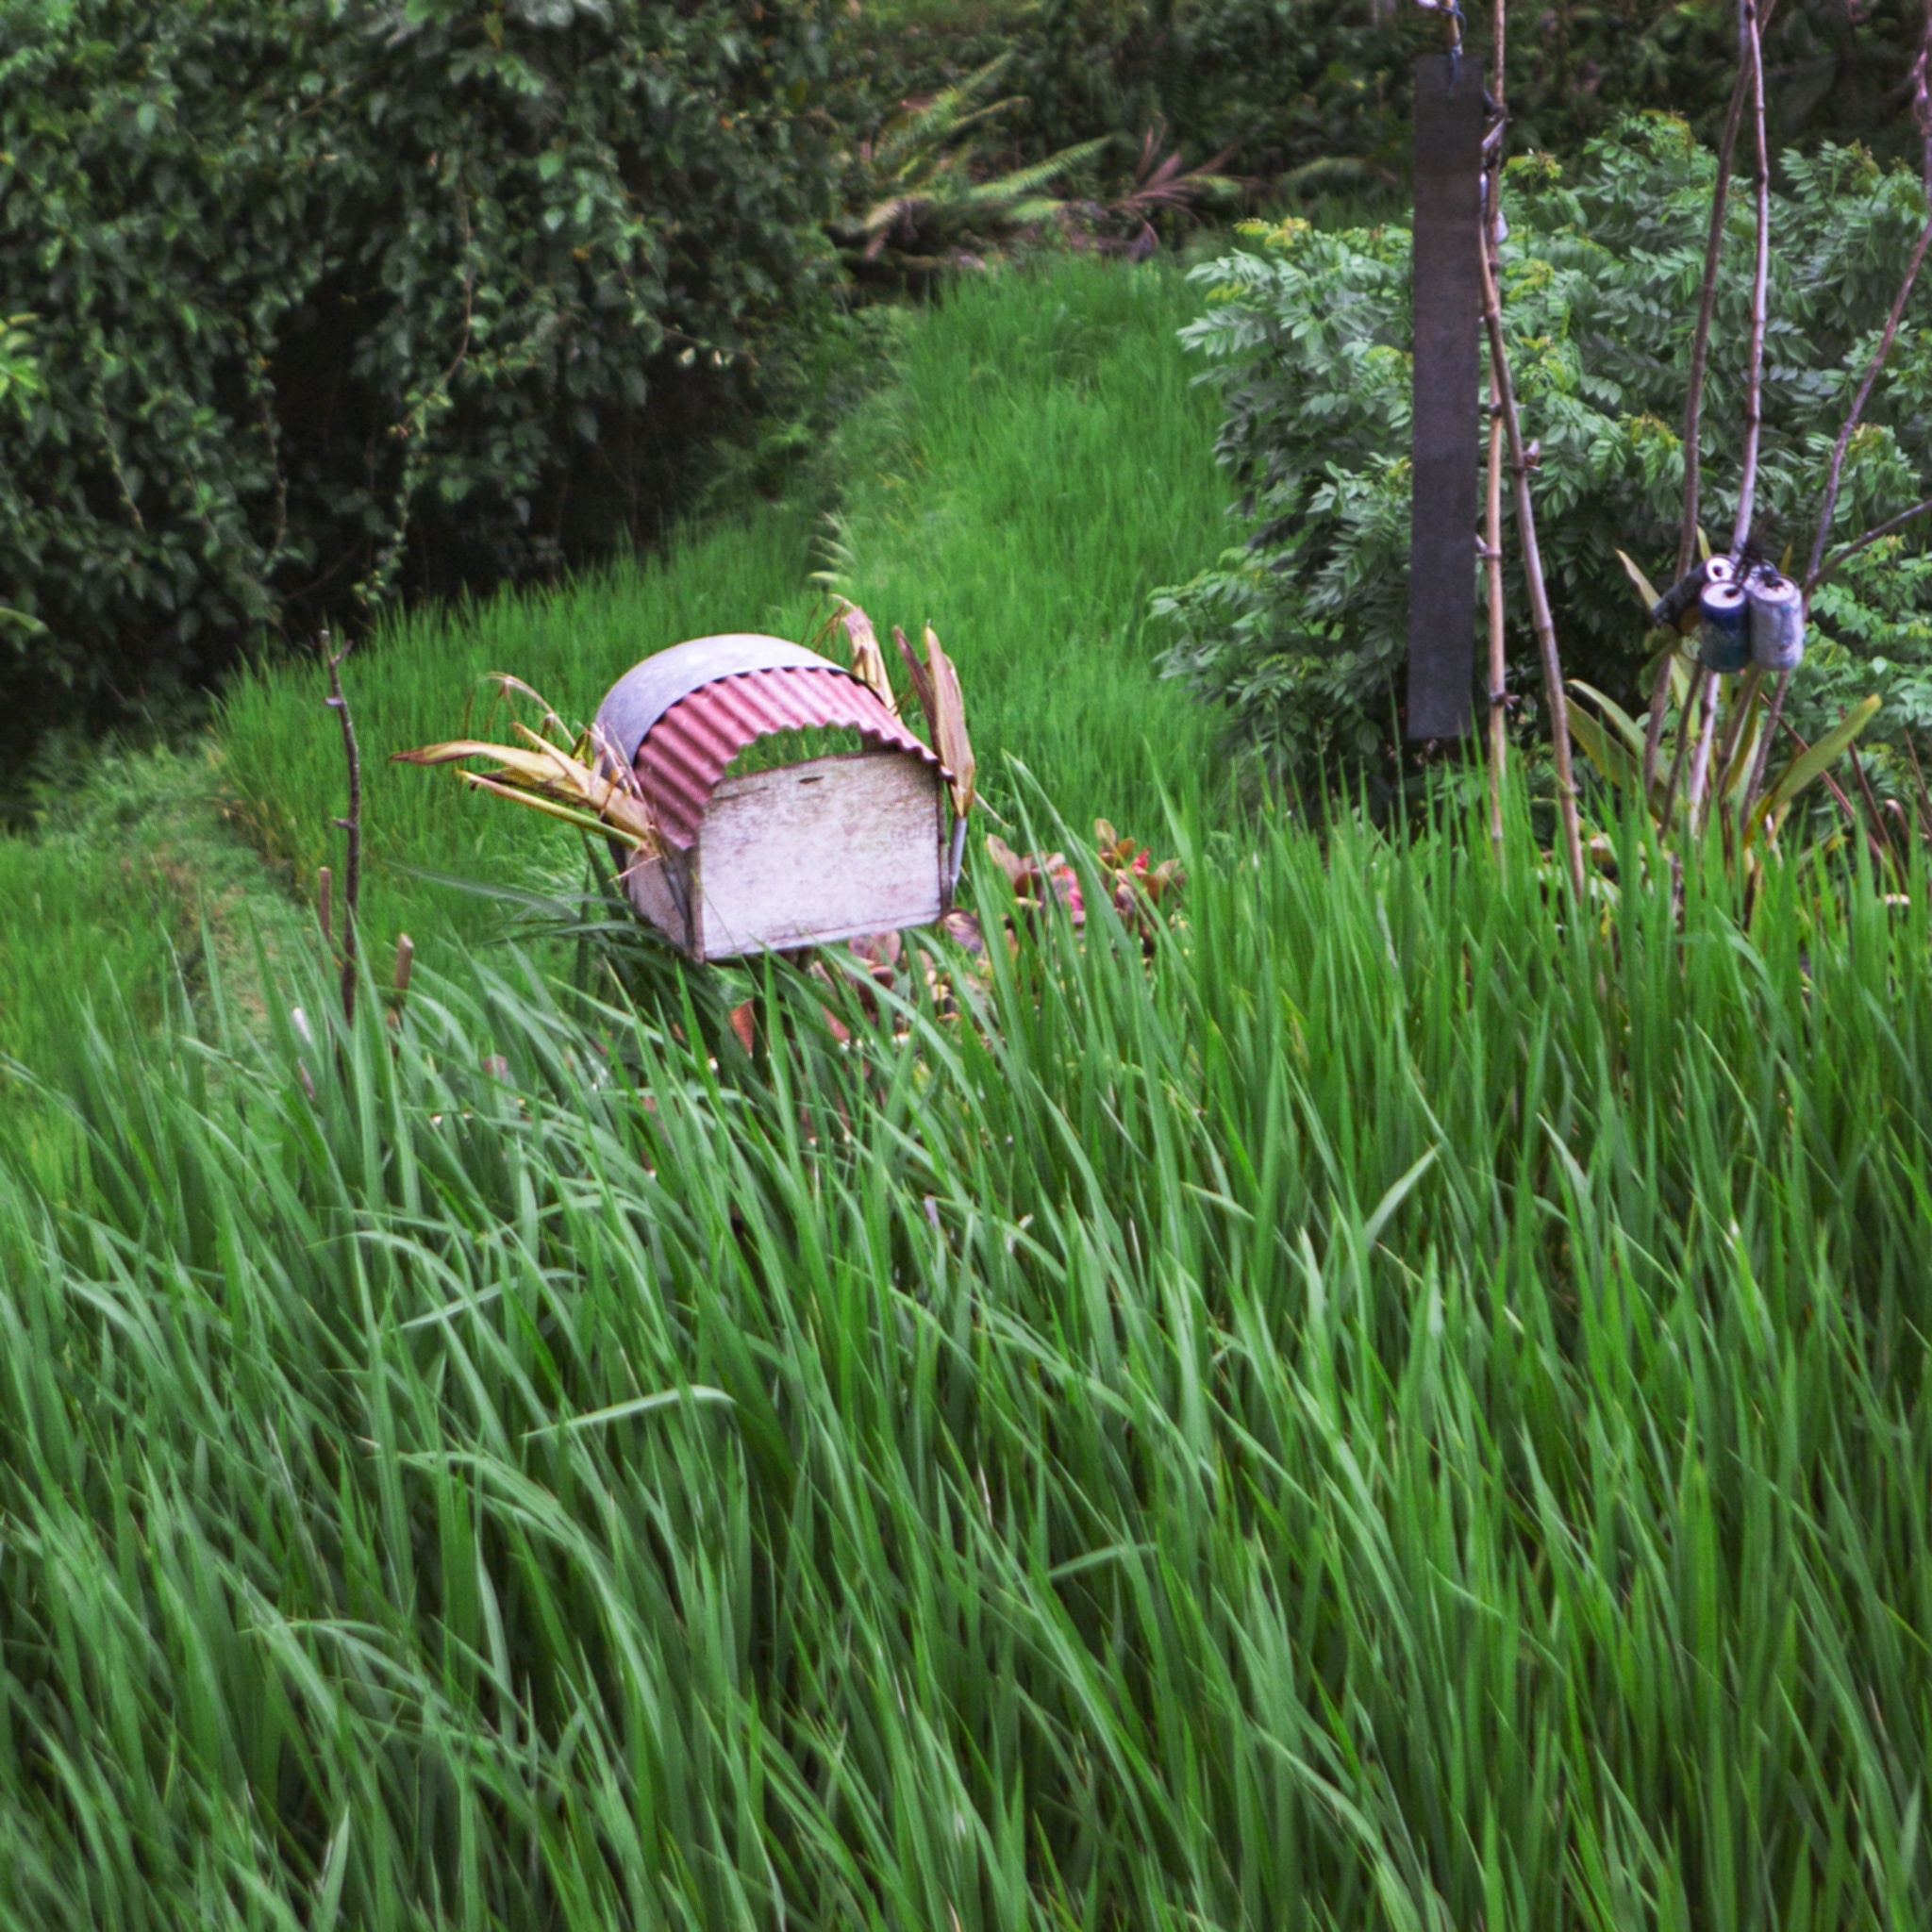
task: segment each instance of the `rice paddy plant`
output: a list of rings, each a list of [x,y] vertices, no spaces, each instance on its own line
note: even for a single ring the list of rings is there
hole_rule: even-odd
[[[1812,908],[1773,874],[1748,933],[1718,872],[1574,918],[1540,876],[1520,824],[1499,866],[1480,832],[1231,839],[1179,814],[1186,913],[1146,956],[1091,876],[1081,937],[1051,909],[978,967],[945,954],[958,1013],[922,998],[879,1017],[774,965],[757,1057],[705,1045],[678,1007],[569,1006],[537,974],[420,975],[402,1024],[341,1029],[320,980],[265,1040],[224,1018],[158,1040],[96,1035],[69,1099],[86,1151],[58,1190],[0,1179],[0,1911],[8,1926],[722,1926],[1900,1927],[1932,1883],[1923,1826],[1932,1606],[1924,1247],[1932,1037],[1926,883],[1894,906],[1864,881]],[[1029,844],[1081,847],[1063,828],[1020,826]]]
[[[82,848],[72,836],[41,841],[0,836],[0,905],[7,912],[0,937],[0,1116],[28,1106],[28,1096],[10,1069],[14,1063],[47,1067],[60,1058],[82,1026],[86,1000],[107,994],[124,975],[135,999],[158,1022],[162,1002],[158,993],[173,974],[176,943],[186,943],[179,907],[163,883],[134,865],[131,856],[104,864],[98,848]]]

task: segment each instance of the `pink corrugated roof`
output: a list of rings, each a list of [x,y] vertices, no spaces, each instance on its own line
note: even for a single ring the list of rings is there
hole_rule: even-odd
[[[668,708],[644,737],[635,759],[635,772],[666,837],[682,850],[693,844],[712,791],[732,760],[755,740],[784,730],[812,727],[852,728],[885,748],[911,752],[937,767],[939,760],[866,686],[839,670],[792,667],[733,675],[702,686]]]

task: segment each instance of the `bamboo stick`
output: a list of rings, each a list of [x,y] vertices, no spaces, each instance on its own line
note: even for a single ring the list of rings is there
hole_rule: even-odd
[[[323,632],[321,642],[330,690],[325,704],[337,712],[342,738],[348,787],[347,815],[333,821],[346,835],[343,932],[341,993],[345,1024],[353,1024],[356,1004],[358,927],[361,849],[361,774],[359,749],[346,695],[340,677],[341,666],[353,646],[346,643],[341,652],[330,654],[328,633]]]
[[[1485,502],[1485,561],[1489,626],[1489,715],[1491,833],[1493,849],[1500,858],[1504,841],[1503,797],[1507,744],[1506,639],[1501,540],[1501,482],[1505,429],[1499,403],[1493,392],[1491,399]],[[1499,270],[1504,137],[1507,123],[1506,83],[1507,0],[1494,0],[1491,91],[1495,116],[1483,242],[1494,275]]]
[[[1498,290],[1486,248],[1479,250],[1485,325],[1489,342],[1492,394],[1502,413],[1507,441],[1517,522],[1550,715],[1561,824],[1571,883],[1580,899],[1586,885],[1563,676],[1537,538],[1527,462],[1503,335]]]
[[[1501,541],[1501,487],[1504,425],[1499,407],[1491,405],[1485,508],[1485,560],[1488,594],[1490,697],[1489,713],[1491,834],[1493,847],[1500,858],[1504,840],[1503,795],[1507,742],[1504,598]]]
[[[1738,512],[1731,547],[1734,557],[1750,537],[1755,509],[1762,421],[1762,376],[1767,320],[1769,245],[1769,162],[1760,25],[1756,0],[1740,0],[1741,58],[1748,62],[1751,85],[1750,98],[1756,141],[1757,165],[1755,183],[1755,242],[1743,452]]]
[[[1695,561],[1700,516],[1702,399],[1707,378],[1709,342],[1735,145],[1746,90],[1746,75],[1740,62],[1718,153],[1697,320],[1693,333],[1682,441],[1686,465],[1679,547],[1673,582],[1681,582]],[[1666,650],[1656,677],[1647,723],[1642,765],[1642,788],[1646,797],[1654,783],[1671,688],[1674,648]],[[1688,728],[1688,711],[1680,728]]]
[[[1667,837],[1671,827],[1676,796],[1683,778],[1693,734],[1692,722],[1699,701],[1711,675],[1700,663],[1695,673],[1682,710],[1675,752],[1659,819],[1659,838]]]
[[[1762,428],[1762,375],[1768,319],[1769,225],[1769,162],[1760,18],[1756,0],[1740,0],[1740,80],[1748,75],[1757,162],[1754,182],[1754,255],[1745,401],[1744,439],[1738,508],[1730,549],[1735,559],[1750,537],[1754,518]],[[1721,705],[1719,677],[1707,680],[1705,717],[1687,796],[1687,826],[1694,839],[1702,825],[1712,743]],[[1723,810],[1722,788],[1715,791]],[[1749,680],[1754,694],[1757,678]]]
[[[1701,826],[1706,784],[1709,770],[1712,746],[1721,706],[1721,678],[1714,675],[1707,677],[1704,689],[1704,718],[1691,768],[1686,802],[1687,830],[1694,841]]]

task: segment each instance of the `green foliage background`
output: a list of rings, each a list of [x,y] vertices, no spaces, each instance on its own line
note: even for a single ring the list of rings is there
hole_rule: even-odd
[[[831,59],[819,0],[197,0],[159,8],[142,0],[35,0],[0,10],[0,315],[26,312],[37,376],[0,432],[0,596],[45,626],[0,639],[0,691],[12,725],[206,677],[250,640],[366,616],[398,584],[434,592],[559,564],[657,531],[697,444],[745,395],[779,325],[817,299],[829,178],[824,134],[812,113]]]
[[[384,601],[540,578],[657,536],[717,473],[763,488],[816,432],[806,396],[823,377],[828,305],[840,275],[825,228],[873,178],[855,159],[898,103],[1004,52],[1014,103],[985,130],[984,165],[1027,164],[1080,140],[1124,136],[1086,185],[1101,187],[1150,126],[1196,161],[1215,151],[1268,192],[1400,198],[1410,59],[1438,37],[1413,11],[1287,0],[871,0],[857,12],[834,0],[0,0],[0,772],[45,729],[161,713],[258,644],[368,625]],[[1724,101],[1734,50],[1724,8],[1612,2],[1524,12],[1511,45],[1516,142],[1568,153],[1631,105],[1671,104],[1706,127]],[[1883,154],[1909,135],[1904,72],[1915,17],[1897,0],[1849,16],[1823,0],[1785,0],[1772,29],[1774,114],[1780,140],[1865,137]],[[750,431],[753,452],[713,458],[722,432]]]
[[[1227,148],[1236,171],[1301,191],[1397,192],[1407,178],[1411,60],[1443,44],[1439,21],[1383,0],[1011,0],[938,5],[923,0],[865,0],[859,50],[882,96],[932,87],[1011,45],[1017,56],[1008,85],[1024,98],[1007,125],[1017,146],[1033,152],[1108,133],[1138,139],[1156,124],[1194,161]],[[1724,115],[1736,65],[1735,8],[1707,0],[1561,0],[1511,10],[1507,80],[1514,145],[1573,153],[1635,108],[1684,112],[1704,134]],[[1774,136],[1783,142],[1863,140],[1887,158],[1914,147],[1906,79],[1923,22],[1910,0],[1848,8],[1834,0],[1782,0],[1767,27],[1766,52]],[[1470,8],[1471,42],[1488,58],[1490,13]]]
[[[1391,757],[1397,671],[1406,649],[1409,484],[1409,232],[1402,225],[1327,234],[1296,221],[1250,230],[1255,244],[1195,271],[1210,311],[1185,333],[1225,400],[1220,454],[1243,485],[1248,541],[1157,605],[1176,628],[1169,667],[1229,708],[1241,734],[1286,769]],[[1630,700],[1653,639],[1617,553],[1621,546],[1661,586],[1674,564],[1684,468],[1680,426],[1715,163],[1680,121],[1649,115],[1591,144],[1573,180],[1546,158],[1513,162],[1506,193],[1505,319],[1525,424],[1541,446],[1532,488],[1566,673]],[[1772,287],[1757,535],[1775,559],[1790,545],[1799,572],[1809,553],[1828,454],[1897,289],[1898,271],[1926,216],[1919,179],[1852,150],[1827,147],[1812,158],[1788,151],[1773,209]],[[1815,604],[1812,655],[1793,690],[1794,717],[1814,724],[1870,689],[1887,698],[1878,731],[1932,728],[1932,617],[1922,528],[1873,547],[1827,585]],[[1851,448],[1836,515],[1840,539],[1871,526],[1932,492],[1932,345],[1908,329],[1893,351]],[[1703,520],[1714,541],[1728,540],[1738,488],[1753,242],[1750,198],[1732,197],[1703,420]],[[1510,637],[1519,690],[1533,686],[1533,642],[1524,627]],[[1520,626],[1527,600],[1512,584],[1508,608]]]

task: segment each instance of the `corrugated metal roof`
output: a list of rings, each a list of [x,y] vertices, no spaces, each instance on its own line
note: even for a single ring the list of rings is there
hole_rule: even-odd
[[[778,668],[842,668],[806,647],[762,634],[728,633],[692,640],[658,651],[632,668],[606,695],[595,721],[597,742],[621,767],[632,764],[641,741],[672,706],[705,685],[724,677]]]
[[[829,663],[823,668],[782,668],[728,675],[704,685],[667,708],[642,739],[633,767],[667,840],[685,850],[694,842],[710,794],[733,758],[758,739],[791,728],[850,728],[886,748],[913,753],[938,768],[940,759],[894,716],[871,688]]]

